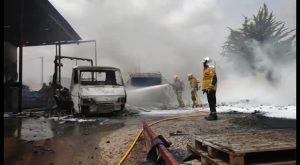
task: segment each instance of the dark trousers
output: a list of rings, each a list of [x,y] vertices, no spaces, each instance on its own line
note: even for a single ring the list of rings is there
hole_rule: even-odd
[[[216,91],[212,90],[211,89],[208,93],[207,91],[207,99],[209,104],[210,110],[210,111],[212,114],[216,114]]]

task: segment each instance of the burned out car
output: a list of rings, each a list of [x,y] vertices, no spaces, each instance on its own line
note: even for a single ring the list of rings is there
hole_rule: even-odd
[[[166,80],[164,80],[160,72],[150,72],[146,73],[134,73],[130,74],[130,78],[127,82],[127,87],[132,88],[140,88],[154,86],[163,84],[167,84]]]
[[[117,111],[121,112],[124,108],[126,103],[127,97],[122,76],[121,75],[120,69],[112,67],[88,66],[78,66],[73,68],[71,82],[71,87],[70,87],[72,99],[73,100],[75,113],[89,114],[102,113],[108,113]]]
[[[165,109],[172,106],[173,105],[171,105],[175,97],[174,94],[172,87],[168,82],[162,75],[160,72],[146,72],[142,73],[141,72],[137,73],[133,73],[129,74],[130,78],[126,83],[126,87],[128,96],[128,100],[127,103],[131,106],[146,108],[153,109]]]

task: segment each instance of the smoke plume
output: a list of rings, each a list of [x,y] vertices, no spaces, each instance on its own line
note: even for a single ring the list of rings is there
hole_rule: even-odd
[[[217,102],[229,101],[246,98],[253,99],[263,102],[276,103],[280,100],[282,104],[295,104],[295,98],[295,62],[275,67],[273,61],[263,55],[259,57],[258,67],[262,68],[267,67],[272,72],[274,80],[279,82],[275,87],[259,75],[244,76],[237,73],[230,60],[220,56],[221,48],[229,33],[227,27],[235,26],[242,22],[242,16],[246,13],[234,13],[234,9],[240,7],[250,14],[257,12],[258,8],[248,9],[247,5],[242,6],[243,2],[237,1],[229,1],[225,4],[217,0],[124,0],[120,1],[112,0],[74,0],[70,1],[52,0],[50,1],[72,26],[84,40],[97,39],[98,65],[120,67],[124,80],[128,80],[128,73],[159,71],[170,83],[175,74],[185,82],[186,88],[184,95],[186,100],[190,100],[190,95],[187,78],[187,73],[192,73],[198,78],[202,77],[203,67],[201,61],[207,56],[212,58],[216,63],[218,78]],[[62,55],[90,58],[94,59],[94,48],[92,44],[71,45],[62,46]],[[41,55],[48,56],[48,63],[45,69],[45,75],[50,75],[54,71],[53,63],[55,52],[54,46],[37,53],[37,48],[27,48],[24,53],[37,57]],[[64,61],[62,76],[70,77],[71,68],[75,65],[75,61]],[[259,54],[264,54],[264,48],[257,46],[253,46]],[[284,6],[293,8],[295,1],[288,3]],[[206,102],[206,97],[199,92],[202,101]],[[229,9],[228,4],[237,5]],[[255,1],[258,7],[263,3]],[[82,63],[78,62],[77,65],[83,64],[88,66],[88,63]],[[241,69],[249,70],[241,65]],[[24,72],[30,72],[24,67]],[[282,5],[282,3],[276,2],[275,4]],[[294,11],[291,16],[296,16]],[[38,70],[38,64],[34,70]],[[264,76],[269,73],[264,72]]]

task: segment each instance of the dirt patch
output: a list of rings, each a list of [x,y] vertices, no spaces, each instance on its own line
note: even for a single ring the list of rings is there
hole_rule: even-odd
[[[248,114],[241,116],[241,118],[234,118],[229,121],[235,124],[247,127],[254,127],[270,129],[296,129],[296,120],[292,119],[278,118],[272,118],[260,115],[261,114]]]
[[[287,121],[284,119],[280,119],[266,118],[259,116],[253,116],[252,114],[248,114],[234,113],[228,114],[224,114],[219,114],[219,120],[215,121],[208,121],[202,118],[182,119],[174,121],[170,121],[158,124],[151,127],[157,135],[163,135],[166,139],[172,143],[170,150],[177,151],[182,151],[186,150],[186,145],[189,144],[194,145],[194,139],[199,135],[219,135],[223,133],[229,134],[249,132],[247,133],[254,133],[258,131],[267,131],[271,130],[285,135],[285,138],[296,138],[296,131],[294,126],[293,128],[293,121]],[[107,148],[110,148],[110,152],[114,153],[118,153],[118,155],[112,156],[108,159],[111,164],[115,164],[121,154],[125,152],[129,143],[133,140],[134,136],[133,134],[138,131],[138,127],[129,127],[131,126],[122,128],[121,132],[116,132],[114,138],[111,133],[106,139],[115,138],[116,141],[113,146],[107,146]],[[139,142],[134,149],[130,156],[125,162],[125,164],[138,164],[142,161],[144,161],[146,156],[146,152],[145,147],[139,145],[145,145],[141,142]],[[279,121],[283,121],[287,122],[284,128],[273,124]],[[118,133],[122,133],[122,136],[117,137]],[[108,153],[104,158],[109,157]],[[116,146],[120,145],[120,148],[116,148]],[[105,149],[104,147],[103,151],[105,154]],[[118,152],[114,152],[115,149]]]
[[[141,126],[140,124],[135,124],[137,125],[127,125],[119,130],[108,135],[101,139],[101,140],[99,144],[100,149],[100,153],[104,160],[110,165],[114,165],[118,163],[118,162],[130,146]],[[128,165],[137,164],[143,160],[145,159],[145,155],[147,154],[144,142],[145,141],[141,138],[140,138],[131,153],[126,160],[124,164]]]

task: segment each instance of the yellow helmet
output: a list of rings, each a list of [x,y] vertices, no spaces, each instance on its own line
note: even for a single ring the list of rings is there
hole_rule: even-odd
[[[190,77],[194,75],[192,73],[188,73],[187,76]]]

